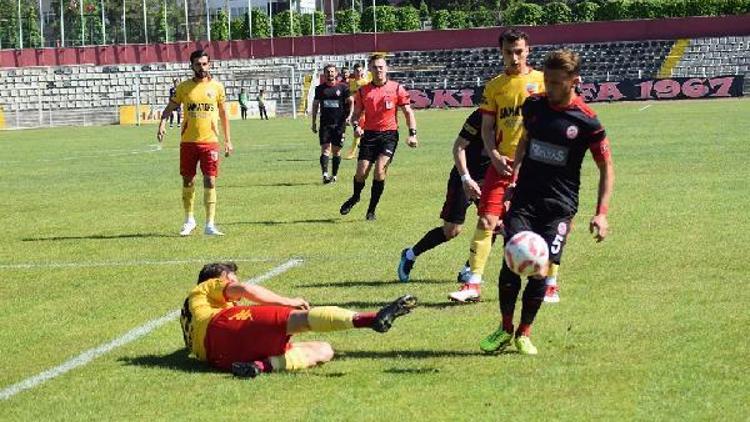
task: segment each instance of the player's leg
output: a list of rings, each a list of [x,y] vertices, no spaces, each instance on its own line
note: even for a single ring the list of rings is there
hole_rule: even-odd
[[[197,151],[194,144],[186,143],[180,143],[180,172],[182,179],[182,200],[185,217],[184,222],[179,234],[182,236],[190,235],[196,226],[194,211],[195,193],[194,178],[196,174],[196,167],[199,161]]]
[[[341,161],[341,150],[343,147],[344,136],[345,126],[342,125],[341,127],[337,128],[333,135],[333,139],[331,139],[331,155],[332,169],[330,181],[332,183],[337,181],[337,176]]]
[[[216,205],[217,201],[216,182],[216,177],[218,176],[219,156],[219,144],[204,144],[201,148],[200,160],[201,168],[203,174],[204,194],[204,203],[206,215],[206,222],[204,234],[209,235],[221,236],[225,234],[217,229],[215,223]]]
[[[324,127],[321,127],[319,131],[320,141],[320,147],[321,147],[319,160],[321,169],[323,183],[326,184],[330,183],[330,180],[328,172],[328,166],[331,153],[330,131]]]
[[[418,256],[458,236],[462,229],[469,203],[463,190],[458,172],[454,168],[450,174],[447,186],[445,200],[439,217],[444,221],[443,225],[430,230],[413,246],[402,250],[397,273],[400,281],[405,282],[409,280],[410,273]]]
[[[360,201],[361,193],[365,186],[365,181],[371,169],[372,165],[377,158],[377,151],[374,143],[371,139],[367,139],[368,135],[366,134],[359,151],[358,159],[355,176],[353,178],[353,195],[345,201],[340,208],[340,214],[345,215],[349,213],[353,207]]]
[[[175,111],[172,111],[172,113],[170,113],[169,120],[169,127],[171,128],[173,127],[173,123],[174,119]]]
[[[374,174],[370,200],[366,216],[367,220],[376,220],[376,210],[384,190],[388,167],[392,161],[396,151],[398,143],[398,131],[388,131],[380,134],[378,142],[376,147],[377,151],[377,158],[375,164]]]

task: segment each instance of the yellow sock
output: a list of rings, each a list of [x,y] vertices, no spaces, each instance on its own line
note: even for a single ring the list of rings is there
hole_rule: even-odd
[[[274,372],[292,371],[304,369],[313,366],[313,364],[307,360],[306,356],[300,348],[293,347],[287,351],[286,351],[284,355],[273,356],[269,358],[272,367]]]
[[[493,231],[476,228],[471,244],[469,261],[471,272],[475,275],[482,275],[491,250],[492,244],[491,240]]]
[[[214,222],[217,197],[215,188],[204,188],[204,204],[206,212],[206,224],[213,224]]]
[[[313,307],[308,313],[308,322],[312,331],[319,332],[336,331],[354,328],[353,319],[356,313],[352,311],[338,307],[332,306]]]
[[[194,197],[195,189],[193,185],[189,187],[183,187],[182,192],[182,199],[184,211],[185,211],[186,219],[191,219],[194,215]]]
[[[550,277],[556,277],[558,273],[559,265],[554,263],[550,263],[550,267],[547,276]]]

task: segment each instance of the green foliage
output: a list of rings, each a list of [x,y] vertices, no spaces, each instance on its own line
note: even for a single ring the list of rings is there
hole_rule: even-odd
[[[565,3],[561,1],[554,1],[543,5],[544,17],[544,23],[549,24],[567,23],[573,21],[573,14],[571,8]]]
[[[229,40],[229,23],[228,16],[223,9],[219,9],[216,15],[211,22],[211,41],[222,40]]]
[[[295,12],[291,12],[287,10],[278,13],[273,16],[273,31],[275,37],[284,37],[297,36],[301,35],[300,14]]]
[[[497,18],[495,12],[481,5],[477,10],[470,12],[471,27],[489,27],[497,25]]]
[[[377,32],[392,32],[397,30],[397,26],[395,8],[392,6],[376,6]],[[363,32],[374,32],[375,28],[373,20],[373,12],[372,5],[364,10],[361,19],[361,28]]]
[[[468,12],[461,10],[450,10],[449,13],[448,24],[450,28],[455,29],[462,29],[471,27],[471,21]]]
[[[158,30],[157,39],[153,41],[168,42],[169,40],[168,10],[166,2],[164,2],[160,8],[157,22],[156,22]],[[212,28],[212,36],[215,36],[214,31]],[[172,42],[174,39],[172,36]]]
[[[355,33],[360,31],[360,21],[361,17],[360,13],[356,10],[348,9],[340,10],[335,13],[336,24],[335,33]]]
[[[233,40],[244,39],[248,38],[247,33],[248,28],[247,25],[247,13],[243,17],[233,18],[230,24],[231,32],[231,39]]]
[[[263,10],[254,8],[252,15],[252,34],[250,34],[250,38],[268,38],[271,36],[271,32],[270,21],[267,14]],[[246,16],[245,20],[248,20],[247,14]]]
[[[608,0],[598,9],[596,18],[600,21],[620,20],[629,19],[629,0]]]
[[[655,18],[659,13],[661,6],[661,0],[632,0],[628,7],[628,17],[635,19],[644,19]]]
[[[41,47],[42,41],[39,25],[39,17],[37,7],[30,5],[26,7],[24,17],[24,47]]]
[[[424,0],[421,0],[419,4],[419,10],[420,20],[424,22],[430,20],[430,10],[427,4]]]
[[[738,15],[748,13],[750,13],[750,0],[727,0],[719,5],[719,14],[726,15]]]
[[[437,10],[433,13],[432,20],[432,29],[437,30],[441,30],[450,28],[450,13],[446,10]]]
[[[326,17],[324,13],[318,10],[314,13],[307,13],[300,16],[301,34],[304,35],[321,35],[325,34],[325,21]],[[314,17],[314,22],[315,30],[313,33],[313,15]]]
[[[598,3],[591,1],[583,1],[575,5],[572,10],[573,13],[574,21],[579,22],[590,22],[596,19],[597,10],[601,7]]]
[[[505,25],[539,25],[544,23],[544,9],[539,5],[531,3],[518,2],[513,4],[504,11],[502,16],[502,20]]]
[[[402,31],[411,31],[420,30],[421,28],[420,11],[409,5],[401,7],[395,9],[397,25],[397,30]]]

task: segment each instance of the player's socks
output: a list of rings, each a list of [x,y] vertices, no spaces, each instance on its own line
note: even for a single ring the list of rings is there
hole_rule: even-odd
[[[517,331],[516,332],[516,336],[524,336],[529,337],[531,333],[531,324],[521,323],[520,323]]]
[[[543,302],[546,289],[546,287],[544,279],[530,278],[524,290],[522,299],[521,322],[519,326],[519,330],[526,325],[530,326],[533,322]]]
[[[558,303],[560,299],[557,283],[557,277],[559,265],[551,262],[548,274],[545,280],[545,294],[544,301],[548,303]]]
[[[332,158],[332,177],[336,177],[338,172],[341,161],[341,157],[338,155],[334,155]]]
[[[498,283],[498,298],[500,305],[500,309],[503,320],[503,328],[507,331],[512,333],[513,329],[512,321],[518,296],[521,286],[521,281],[520,276],[512,272],[504,262],[500,273]]]
[[[371,195],[369,204],[368,209],[368,214],[372,213],[374,214],[382,194],[384,190],[384,186],[385,180],[373,180],[371,191]]]
[[[480,228],[476,228],[470,247],[470,256],[469,260],[471,271],[474,275],[482,275],[491,250],[492,244],[491,240],[493,231]]]
[[[216,188],[204,188],[204,203],[206,214],[206,226],[214,226],[215,217],[216,203],[217,201]]]
[[[431,230],[424,235],[411,249],[415,257],[420,255],[425,252],[434,248],[443,243],[447,242],[448,239],[446,237],[442,227],[436,227]],[[407,258],[409,259],[408,252],[407,251]]]
[[[353,311],[334,306],[322,306],[313,308],[308,311],[308,323],[312,331],[318,332],[339,331],[354,328],[354,319],[357,314]]]
[[[361,193],[365,186],[365,181],[359,182],[355,179],[357,178],[355,176],[353,179],[353,193],[352,198],[359,202],[361,194]]]
[[[183,187],[182,192],[182,198],[183,206],[185,213],[186,217],[186,221],[193,219],[194,211],[195,190],[195,186]]]
[[[513,320],[513,314],[511,313],[509,314],[503,314],[502,317],[502,326],[503,330],[509,333],[513,333],[514,329]]]
[[[253,362],[258,368],[259,369],[261,373],[269,373],[273,371],[273,366],[271,361],[269,357],[268,359],[258,360]]]
[[[360,312],[356,313],[352,321],[355,328],[370,328],[375,320],[377,315],[376,312]]]
[[[329,156],[324,154],[321,154],[319,159],[321,168],[321,172],[325,175],[329,174],[328,173],[328,168]]]

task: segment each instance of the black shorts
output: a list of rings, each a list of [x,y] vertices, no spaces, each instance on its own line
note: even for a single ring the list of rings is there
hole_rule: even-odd
[[[378,157],[382,155],[386,156],[392,159],[395,154],[399,138],[399,132],[395,131],[365,131],[360,141],[359,148],[358,160],[366,160],[372,162],[377,161]]]
[[[450,173],[447,185],[445,200],[440,214],[440,218],[449,223],[458,224],[462,224],[465,222],[466,212],[471,203],[464,192],[463,185],[455,166]]]
[[[321,145],[327,144],[331,144],[339,148],[343,147],[343,137],[345,130],[345,125],[325,125],[320,127],[318,132],[319,136],[319,140]]]
[[[570,231],[574,214],[565,214],[544,212],[544,210],[538,210],[531,207],[513,207],[512,204],[510,209],[506,215],[504,222],[505,228],[505,240],[506,242],[514,235],[519,232],[529,230],[539,234],[547,243],[549,247],[549,258],[551,262],[559,265],[561,261],[562,253]]]

